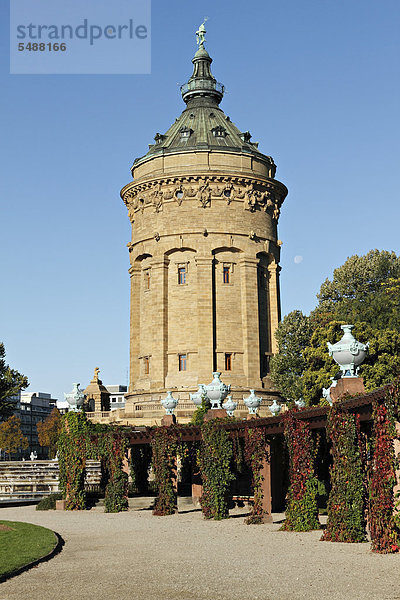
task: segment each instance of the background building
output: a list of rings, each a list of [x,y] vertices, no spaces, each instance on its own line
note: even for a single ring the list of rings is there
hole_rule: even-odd
[[[18,458],[29,458],[31,452],[36,452],[38,459],[48,459],[48,450],[40,446],[38,438],[37,425],[38,421],[44,421],[50,414],[57,404],[57,400],[51,397],[51,394],[40,392],[21,392],[13,398],[15,405],[14,415],[18,417],[21,421],[21,429],[22,433],[28,440],[29,445],[28,449],[22,450],[18,453]]]
[[[125,408],[125,395],[127,392],[127,386],[121,385],[107,385],[105,386],[110,395],[109,402],[111,411],[123,408]]]

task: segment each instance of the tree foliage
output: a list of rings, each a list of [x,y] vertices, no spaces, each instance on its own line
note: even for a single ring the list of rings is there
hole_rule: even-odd
[[[366,391],[371,391],[383,385],[391,382],[400,372],[400,332],[392,330],[382,330],[376,329],[363,322],[356,322],[352,333],[356,339],[364,343],[370,343],[368,356],[362,366],[360,373],[363,378]],[[310,345],[303,351],[306,365],[301,378],[304,390],[303,397],[308,405],[316,404],[320,401],[322,388],[331,386],[331,378],[338,373],[339,367],[329,355],[327,342],[335,343],[341,339],[343,332],[340,327],[345,321],[331,321],[328,325],[317,327],[312,335]]]
[[[39,443],[42,447],[48,447],[49,451],[49,457],[50,459],[55,457],[57,449],[57,442],[62,429],[62,418],[61,414],[57,408],[54,408],[48,417],[43,421],[37,422],[37,427]]]
[[[15,453],[19,448],[24,449],[28,448],[28,439],[22,434],[21,427],[21,420],[14,415],[9,417],[6,421],[0,423],[0,448],[4,451],[10,454]]]
[[[276,337],[279,351],[276,355],[272,357],[270,365],[270,375],[272,380],[277,386],[284,397],[296,400],[300,398],[303,394],[303,383],[300,378],[306,366],[304,356],[304,352],[310,341],[312,333],[312,327],[310,319],[300,311],[296,310],[286,315],[276,330]]]
[[[340,325],[350,323],[356,325],[352,333],[361,342],[370,342],[369,355],[360,370],[367,392],[392,381],[400,372],[400,259],[394,252],[371,250],[364,256],[353,255],[343,265],[334,271],[332,280],[327,279],[322,285],[318,296],[319,304],[308,317],[297,311],[290,312],[278,327],[276,334],[279,352],[271,361],[271,377],[284,397],[292,399],[302,396],[308,405],[320,402],[323,387],[331,386],[331,379],[339,372],[339,367],[328,354],[327,342],[336,343],[343,335]]]
[[[375,249],[362,256],[355,255],[348,258],[342,266],[334,270],[332,282],[328,279],[322,284],[318,296],[319,303],[313,314],[317,319],[324,315],[328,314],[331,320],[343,320],[350,323],[363,321],[378,329],[387,328],[391,329],[400,328],[400,315],[398,297],[395,293],[400,275],[400,259],[394,252],[380,251]]]
[[[18,394],[18,392],[28,387],[29,383],[27,377],[12,369],[5,363],[5,348],[3,343],[0,343],[0,420],[8,417],[15,411],[15,405],[10,398]]]

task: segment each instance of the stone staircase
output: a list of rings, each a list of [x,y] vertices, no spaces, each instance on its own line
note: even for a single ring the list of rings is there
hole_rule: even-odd
[[[59,491],[59,472],[58,461],[48,460],[38,460],[34,461],[0,461],[0,504],[11,502],[30,502],[39,501],[44,497],[53,493]],[[100,484],[101,474],[100,461],[87,461],[85,485],[90,489]]]

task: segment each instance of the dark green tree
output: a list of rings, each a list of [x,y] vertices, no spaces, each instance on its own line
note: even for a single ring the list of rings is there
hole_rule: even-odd
[[[348,258],[342,266],[334,270],[332,281],[328,279],[322,284],[318,296],[319,304],[311,315],[316,321],[344,320],[347,324],[361,321],[380,329],[400,329],[399,283],[400,271],[400,259],[394,252],[371,250],[364,256],[355,255]]]
[[[20,391],[28,387],[29,383],[27,377],[12,369],[6,364],[5,357],[5,351],[4,344],[0,342],[0,421],[3,420],[12,415],[15,409],[15,405],[11,399],[14,396]]]
[[[318,296],[319,304],[308,317],[297,311],[290,312],[278,327],[276,335],[280,352],[271,359],[271,378],[285,397],[293,399],[302,396],[308,404],[318,403],[322,396],[322,388],[331,386],[331,379],[340,370],[328,353],[327,342],[336,343],[342,336],[341,324],[350,323],[355,325],[354,336],[363,343],[370,341],[369,356],[360,369],[368,392],[392,381],[400,372],[400,259],[394,252],[371,250],[364,256],[353,255],[343,265],[334,271],[332,282],[328,278],[322,285]]]
[[[303,395],[303,385],[301,376],[306,367],[304,356],[305,348],[309,345],[313,329],[312,324],[309,317],[305,316],[301,311],[296,310],[289,313],[278,326],[275,335],[277,340],[279,351],[276,355],[272,357],[270,365],[270,375],[272,380],[276,385],[284,397],[296,400]]]
[[[355,326],[352,332],[355,338],[364,343],[369,342],[369,353],[360,370],[360,374],[363,378],[366,391],[371,391],[385,384],[392,382],[400,372],[400,332],[388,329],[376,329],[364,322],[355,322]],[[328,354],[327,342],[335,343],[341,339],[343,332],[340,327],[345,321],[331,321],[328,325],[316,327],[309,345],[304,351],[305,367],[301,379],[304,390],[303,397],[308,405],[318,404],[322,396],[322,388],[331,386],[331,378],[338,373],[339,367]]]

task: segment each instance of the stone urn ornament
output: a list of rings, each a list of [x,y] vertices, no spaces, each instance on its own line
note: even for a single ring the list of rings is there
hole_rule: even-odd
[[[206,397],[205,385],[203,384],[199,384],[198,387],[198,391],[194,393],[190,393],[190,400],[194,403],[196,407],[201,407],[203,399]]]
[[[341,328],[344,333],[340,341],[332,345],[331,343],[327,342],[329,354],[341,368],[342,377],[357,377],[359,369],[359,365],[364,361],[368,353],[369,343],[364,344],[356,340],[352,334],[353,325],[342,325]]]
[[[298,409],[301,409],[305,407],[305,402],[301,396],[299,399],[294,401],[295,404]]]
[[[232,397],[230,394],[222,406],[222,408],[226,410],[228,416],[233,416],[235,411],[237,407],[237,402],[233,401]]]
[[[68,394],[64,393],[64,398],[68,403],[70,408],[68,409],[72,412],[79,412],[82,408],[85,400],[85,396],[83,392],[79,387],[80,383],[73,383],[73,387],[72,391]]]
[[[335,377],[331,377],[331,382],[332,380],[331,386],[328,388],[323,388],[322,391],[323,398],[327,400],[330,405],[332,406],[333,402],[331,395],[331,389],[337,386],[337,380]]]
[[[223,383],[220,378],[221,374],[220,372],[213,372],[213,380],[209,385],[204,386],[204,390],[209,400],[211,405],[211,409],[221,409],[222,402],[227,396],[230,391],[231,386]]]
[[[281,405],[278,403],[277,402],[275,397],[273,403],[273,404],[269,406],[269,409],[273,416],[277,416],[280,413],[281,409]]]
[[[262,398],[255,395],[255,391],[256,390],[252,389],[250,391],[250,395],[246,398],[243,399],[244,403],[247,407],[249,411],[249,414],[257,414],[258,409],[261,404]]]
[[[178,399],[176,399],[172,396],[172,392],[168,390],[166,398],[162,399],[160,402],[166,411],[167,416],[168,415],[172,415],[174,414],[174,410],[178,404]]]

